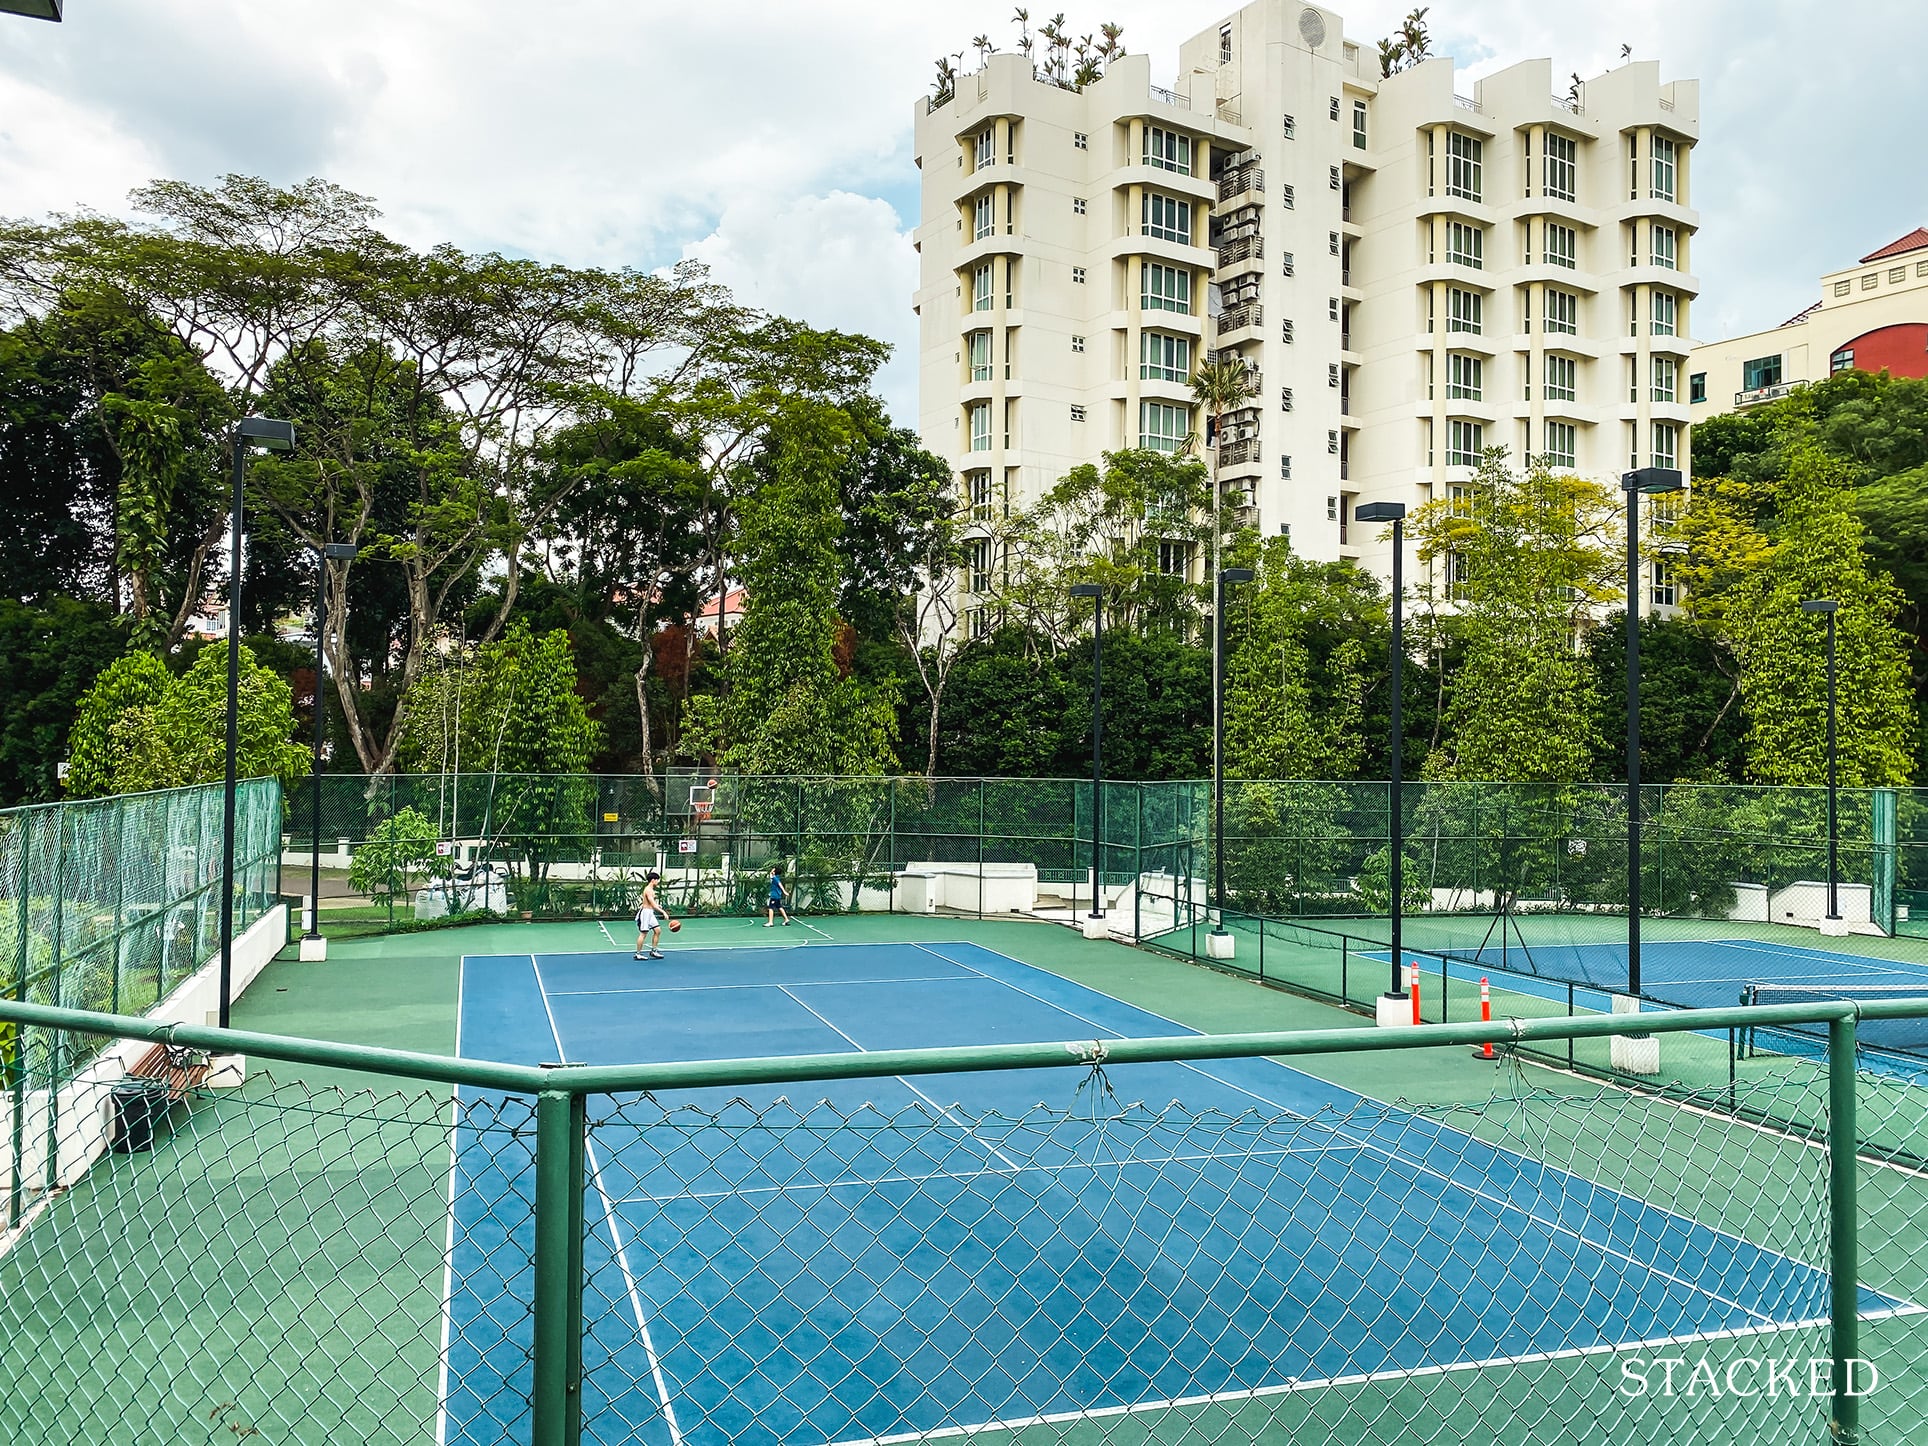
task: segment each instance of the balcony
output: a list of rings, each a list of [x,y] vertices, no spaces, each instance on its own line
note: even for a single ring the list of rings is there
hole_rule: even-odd
[[[1258,506],[1247,503],[1229,509],[1229,520],[1234,528],[1257,528],[1261,525]]]
[[[1222,442],[1218,448],[1218,459],[1220,466],[1226,467],[1255,464],[1261,460],[1261,439],[1255,436],[1236,438]]]
[[[1254,301],[1228,307],[1221,312],[1215,320],[1215,331],[1217,336],[1222,339],[1235,332],[1260,326],[1263,320],[1262,306]]]
[[[1241,236],[1225,241],[1218,246],[1216,256],[1216,266],[1221,269],[1243,261],[1261,259],[1264,253],[1262,236],[1255,233]]]
[[[1771,385],[1737,392],[1734,399],[1734,406],[1747,406],[1775,400],[1787,396],[1799,383],[1779,383]]]
[[[1218,184],[1218,200],[1220,204],[1226,204],[1236,197],[1250,193],[1264,193],[1263,170],[1255,165],[1243,165],[1227,170],[1222,176]]]

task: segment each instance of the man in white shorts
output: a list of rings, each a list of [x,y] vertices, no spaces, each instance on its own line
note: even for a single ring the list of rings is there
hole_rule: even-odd
[[[662,927],[666,914],[656,893],[660,873],[652,868],[647,874],[645,887],[636,919],[638,935],[633,959],[640,960],[647,958],[660,959],[666,957],[660,947]]]

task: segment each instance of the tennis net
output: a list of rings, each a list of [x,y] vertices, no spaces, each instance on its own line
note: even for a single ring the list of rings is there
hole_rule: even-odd
[[[1834,982],[1799,985],[1775,982],[1750,982],[1743,991],[1742,1002],[1750,1006],[1792,1004],[1893,1001],[1928,997],[1928,983],[1919,981],[1903,983]],[[1928,1018],[1862,1020],[1857,1033],[1863,1048],[1928,1054]],[[1826,1037],[1826,1024],[1804,1024],[1747,1031],[1742,1043],[1746,1055],[1773,1053],[1815,1054]]]

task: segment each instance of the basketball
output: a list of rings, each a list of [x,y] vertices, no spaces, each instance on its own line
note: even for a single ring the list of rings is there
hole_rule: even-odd
[[[671,920],[668,925],[669,929],[672,933],[680,931],[683,923],[679,920]]]

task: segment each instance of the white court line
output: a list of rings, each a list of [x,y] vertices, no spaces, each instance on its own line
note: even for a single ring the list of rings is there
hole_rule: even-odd
[[[655,1348],[634,1276],[627,1260],[618,1219],[602,1182],[600,1167],[592,1142],[585,1138],[584,1145],[591,1179],[601,1200],[610,1229],[615,1255],[668,1428],[672,1446],[683,1446],[683,1441],[658,1354]],[[560,1062],[566,1062],[566,1054],[547,994],[542,984],[540,967],[532,953],[531,960]]]
[[[1092,1172],[1107,1168],[1121,1172],[1128,1166],[1163,1167],[1177,1163],[1194,1164],[1205,1161],[1230,1161],[1266,1157],[1321,1156],[1340,1153],[1357,1154],[1360,1147],[1350,1144],[1334,1146],[1241,1151],[1231,1155],[1209,1152],[1098,1161],[1070,1161],[1049,1165],[1031,1163],[1007,1169],[985,1167],[974,1171],[935,1171],[917,1175],[902,1173],[874,1177],[846,1176],[836,1180],[712,1191],[682,1191],[672,1195],[627,1195],[618,1203],[667,1204],[682,1200],[728,1199],[755,1195],[783,1196],[890,1185],[972,1180],[989,1177],[1007,1178],[1028,1173],[1055,1175],[1082,1170]],[[967,1135],[973,1133],[967,1125],[962,1127]]]
[[[770,982],[734,983],[699,982],[686,984],[669,983],[594,990],[558,990],[552,992],[551,997],[575,997],[634,993],[716,991],[754,991],[786,988],[787,986]],[[814,987],[818,983],[834,986],[934,982],[950,982],[956,980],[956,975],[940,976],[912,976],[814,981],[808,984],[798,983],[796,987]],[[807,947],[803,945],[786,945],[771,948],[792,949]]]
[[[1620,1344],[1607,1344],[1308,1380],[1293,1379],[1278,1385],[1208,1393],[1119,1406],[1082,1409],[974,1424],[867,1437],[844,1438],[831,1446],[898,1446],[902,1443],[965,1437],[991,1431],[1013,1431],[1035,1426],[1057,1425],[1191,1407],[1242,1402],[1325,1389],[1390,1381],[1406,1381],[1499,1367],[1535,1364],[1717,1340],[1745,1338],[1826,1326],[1830,1319],[1823,1317],[1757,1328],[1738,1328],[1670,1336]],[[1865,1314],[1863,1320],[1918,1313],[1920,1308]]]
[[[982,1139],[967,1121],[958,1118],[951,1110],[910,1080],[901,1076],[893,1076],[914,1095],[923,1100],[943,1118],[950,1120],[964,1130],[964,1132],[1013,1171],[1018,1171],[1024,1168],[988,1141]],[[787,987],[780,986],[783,993],[843,1039],[854,1049],[861,1053],[869,1053],[855,1039],[797,996]]]
[[[453,1319],[454,1266],[453,1261],[456,1222],[455,1199],[459,1162],[457,1135],[459,1130],[461,1086],[452,1087],[449,1135],[450,1161],[447,1193],[448,1221],[444,1257],[444,1292],[438,1372],[437,1446],[446,1446],[447,1438]],[[459,963],[454,1056],[461,1058],[463,1006],[467,962],[470,957],[465,955]]]
[[[1579,1242],[1605,1258],[1616,1258],[1666,1281],[1680,1285],[1691,1294],[1698,1294],[1730,1306],[1765,1322],[1772,1319],[1765,1313],[1688,1281],[1637,1257],[1629,1252],[1594,1240],[1582,1232],[1556,1220],[1548,1220],[1510,1200],[1465,1183],[1423,1161],[1404,1157],[1399,1151],[1355,1135],[1335,1125],[1328,1125],[1335,1135],[1416,1173],[1436,1179],[1449,1189],[1461,1191],[1474,1199],[1483,1201],[1502,1213],[1509,1212],[1522,1216],[1555,1235],[1563,1235]],[[1645,1210],[1651,1210],[1697,1229],[1731,1240],[1763,1255],[1772,1255],[1799,1265],[1793,1258],[1757,1245],[1729,1232],[1701,1224],[1691,1218],[1641,1200],[1627,1193],[1585,1178],[1561,1167],[1540,1163],[1535,1167],[1543,1175],[1549,1171],[1586,1186],[1588,1194],[1601,1192]],[[1317,1123],[1312,1117],[1300,1115],[1279,1103],[1243,1086],[1215,1075],[1190,1061],[1173,1061],[1184,1068],[1277,1110]],[[1012,983],[974,969],[984,978],[998,983],[1097,1029],[1104,1028],[1096,1021]],[[1526,1167],[1535,1163],[1518,1152],[1490,1144],[1467,1132],[1440,1125],[1442,1132],[1450,1131],[1499,1155],[1509,1157],[1518,1162],[1523,1176],[1530,1177],[1534,1172]],[[1270,1061],[1276,1067],[1323,1084],[1304,1072]],[[1139,1011],[1181,1029],[1187,1027],[1146,1010]],[[1601,1218],[1592,1210],[1589,1200],[1588,1219],[1595,1222]],[[1025,968],[1033,967],[1003,955],[996,955]],[[969,970],[973,967],[960,961],[950,960]],[[1415,1119],[1422,1118],[1409,1110],[1403,1112]]]

